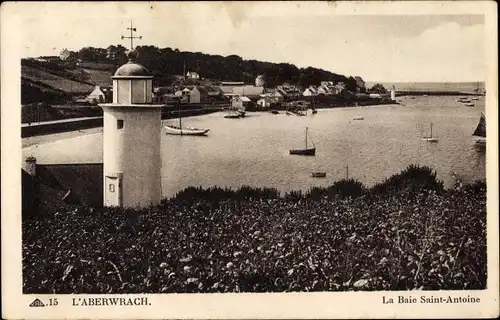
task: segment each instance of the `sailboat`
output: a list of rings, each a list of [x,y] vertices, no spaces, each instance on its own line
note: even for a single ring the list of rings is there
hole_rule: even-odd
[[[480,99],[477,97],[481,94],[479,94],[480,91],[479,86],[479,82],[477,82],[476,85],[476,89],[474,90],[475,92],[475,96],[471,98],[473,99],[471,100],[476,100]]]
[[[227,114],[223,117],[225,118],[230,119],[238,119],[242,117],[240,113],[232,107],[231,106],[228,110]]]
[[[485,117],[483,113],[481,113],[480,121],[479,122],[474,132],[473,131],[473,136],[477,137],[476,140],[476,145],[481,146],[485,146],[486,144],[486,122]]]
[[[315,154],[316,149],[314,144],[311,139],[312,146],[314,147],[310,148],[308,146],[308,127],[306,127],[305,138],[305,148],[303,149],[293,149],[289,150],[290,154],[293,155],[299,155],[310,156],[314,156]]]
[[[163,126],[165,127],[166,134],[175,135],[182,135],[201,136],[206,135],[210,129],[204,129],[188,127],[183,127],[182,124],[182,118],[181,113],[180,102],[178,103],[179,109],[179,124],[178,126],[172,125],[167,125]]]
[[[426,137],[422,137],[421,140],[429,142],[438,142],[438,138],[437,137],[433,137],[432,131],[433,125],[431,121],[430,128],[430,136]]]

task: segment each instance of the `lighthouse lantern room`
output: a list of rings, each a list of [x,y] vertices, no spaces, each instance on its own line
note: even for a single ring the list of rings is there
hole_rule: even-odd
[[[152,105],[152,82],[153,78],[144,67],[135,62],[136,52],[132,50],[129,54],[129,61],[117,69],[113,77],[113,103],[99,105],[103,110],[103,142],[104,206],[143,207],[159,202],[161,198],[161,163],[160,148],[161,126],[161,105]]]

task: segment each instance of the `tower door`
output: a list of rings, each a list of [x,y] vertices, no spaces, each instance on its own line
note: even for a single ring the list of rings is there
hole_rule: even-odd
[[[122,206],[122,178],[120,174],[116,176],[105,176],[105,206]]]

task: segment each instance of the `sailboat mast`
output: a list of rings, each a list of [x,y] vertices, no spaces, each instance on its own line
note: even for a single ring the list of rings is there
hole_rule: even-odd
[[[433,125],[431,121],[430,128],[430,136],[432,139],[433,134],[432,136],[432,129]]]
[[[305,140],[306,150],[307,148],[307,141],[308,127],[306,127],[306,131]]]
[[[179,121],[179,127],[182,131],[182,127],[181,112],[181,104],[179,99],[178,103],[178,107]]]

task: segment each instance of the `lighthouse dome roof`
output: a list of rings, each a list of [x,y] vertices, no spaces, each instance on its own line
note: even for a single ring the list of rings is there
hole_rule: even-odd
[[[125,64],[118,68],[113,76],[126,77],[150,76],[150,75],[147,69],[134,61],[138,54],[134,51],[132,51],[128,53],[129,61]]]

